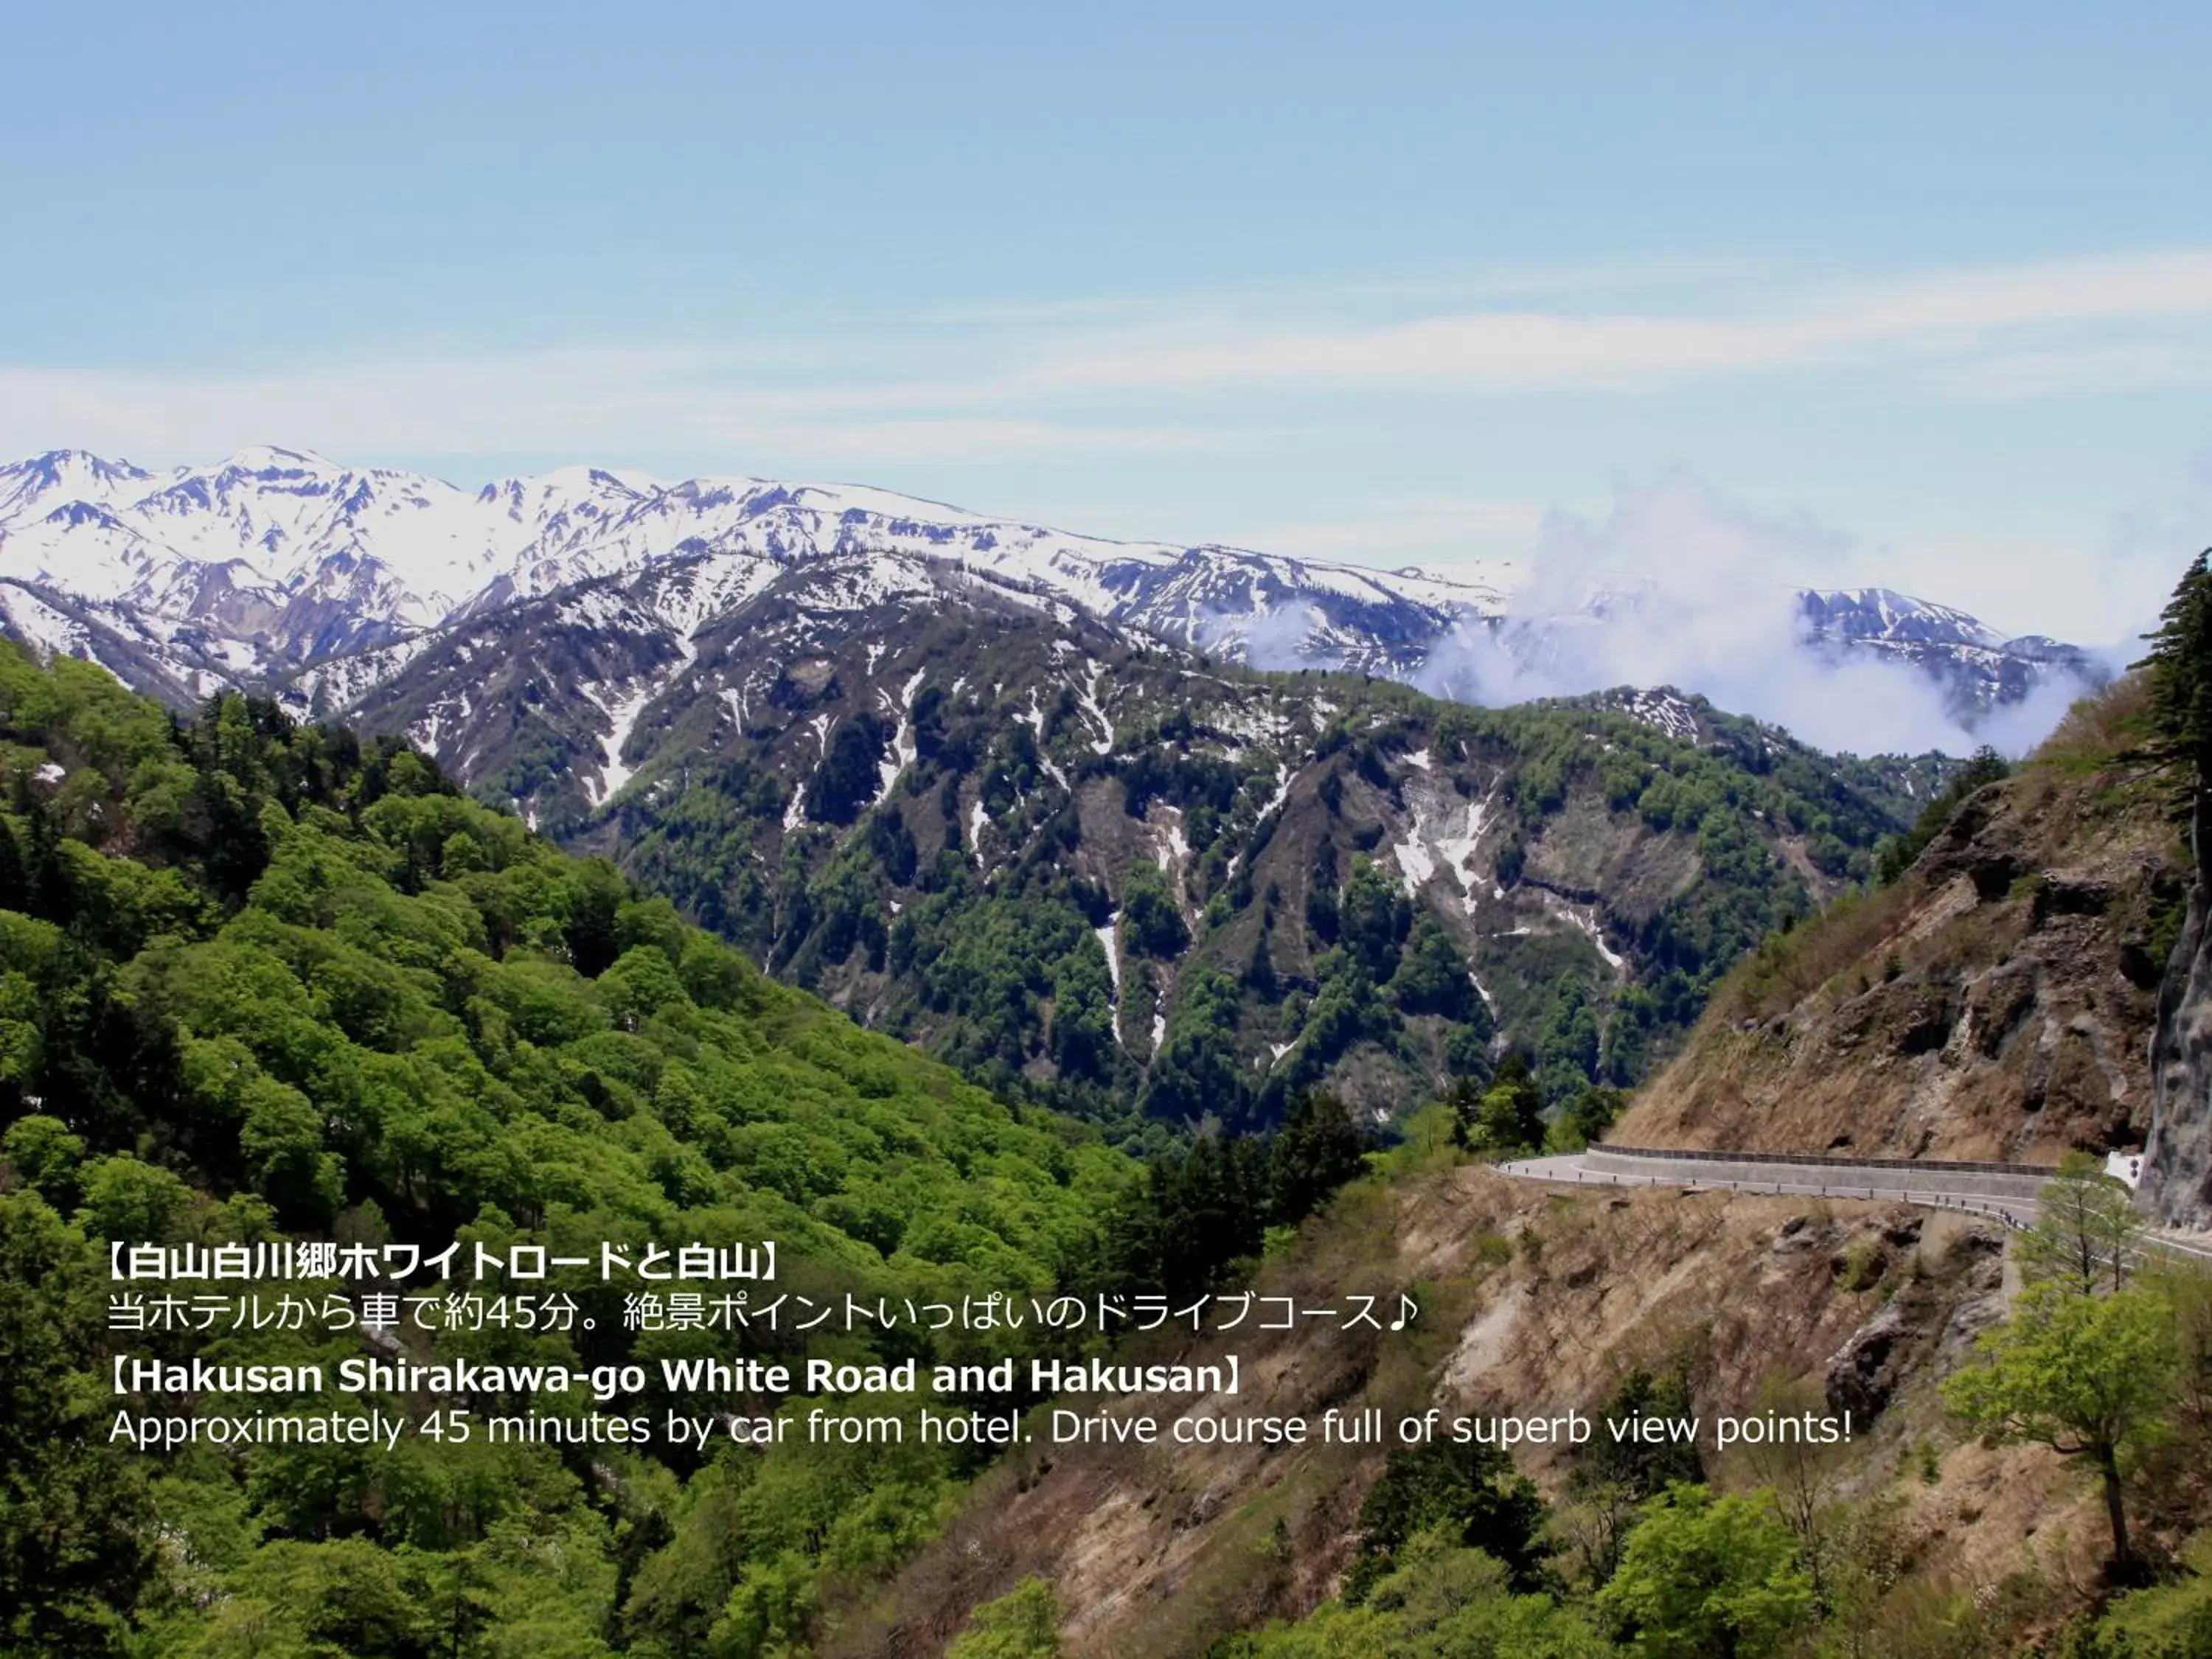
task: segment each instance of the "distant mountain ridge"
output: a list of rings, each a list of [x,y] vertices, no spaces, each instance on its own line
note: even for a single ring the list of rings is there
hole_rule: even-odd
[[[1504,609],[1505,588],[1212,547],[1103,541],[857,486],[709,478],[665,483],[638,473],[581,467],[489,483],[473,492],[416,473],[344,467],[307,453],[260,447],[212,466],[155,472],[79,452],[57,451],[0,469],[0,579],[82,601],[112,628],[171,642],[192,667],[264,678],[583,581],[703,555],[720,561],[716,586],[734,604],[799,562],[854,555],[956,563],[1002,583],[1047,591],[1097,617],[1193,644],[1220,619],[1295,599],[1321,610],[1355,668],[1411,663],[1421,636]]]
[[[416,654],[407,643],[502,607],[612,576],[635,586],[669,562],[704,562],[689,624],[731,611],[803,566],[862,566],[854,597],[870,604],[935,565],[1231,662],[1326,666],[1411,680],[1462,629],[1499,627],[1526,573],[1504,562],[1459,580],[1226,547],[1106,541],[860,486],[713,477],[666,483],[633,471],[577,466],[466,489],[408,471],[346,466],[306,452],[258,447],[213,465],[153,471],[80,451],[57,450],[0,468],[0,627],[38,647],[98,659],[137,689],[181,703],[228,686],[270,684],[308,667],[365,693],[382,667]],[[2078,648],[2038,636],[2008,641],[1963,611],[1876,588],[1802,592],[1802,633],[1816,648],[1900,660],[1937,678],[1966,714],[2021,697],[2054,675],[2094,684],[2100,672]]]
[[[855,555],[800,562],[726,611],[704,554],[484,611],[450,628],[313,667],[281,685],[286,706],[411,739],[467,785],[575,851],[599,852],[787,980],[962,1066],[992,1087],[1109,1120],[1273,1121],[1295,1090],[1322,1080],[1378,1115],[1487,1062],[1493,1039],[1525,1048],[1555,1096],[1595,1080],[1633,1081],[1701,1006],[1705,983],[1756,939],[1863,873],[1957,763],[1826,756],[1693,696],[1627,690],[1503,710],[1473,709],[1358,674],[1261,673],[1211,662],[953,563]]]
[[[403,473],[349,471],[310,457],[252,451],[217,468],[155,475],[93,457],[56,454],[0,472],[0,615],[37,647],[89,656],[176,705],[231,686],[268,693],[290,714],[407,739],[468,788],[574,851],[601,853],[784,978],[990,1084],[1141,1132],[1143,1121],[1273,1122],[1297,1090],[1322,1082],[1376,1116],[1490,1064],[1501,1043],[1527,1052],[1549,1098],[1637,1081],[1697,1015],[1711,980],[1759,938],[1862,877],[1956,762],[1826,755],[1689,694],[1632,687],[1485,711],[1407,687],[1435,642],[1504,613],[1509,592],[1222,549],[1107,544],[858,489],[575,471],[465,490]],[[1841,604],[1863,632],[1907,618],[1978,641],[1972,617],[1860,595]],[[1365,672],[1256,672],[1233,659],[1317,653]]]

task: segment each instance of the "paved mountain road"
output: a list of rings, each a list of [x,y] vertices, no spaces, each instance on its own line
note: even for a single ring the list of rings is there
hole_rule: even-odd
[[[1582,1187],[1665,1187],[1813,1197],[1902,1201],[1920,1206],[1991,1215],[2012,1230],[2033,1225],[2040,1177],[2014,1172],[1937,1166],[1911,1168],[1799,1158],[1765,1164],[1751,1154],[1715,1154],[1709,1161],[1690,1157],[1653,1157],[1594,1150],[1581,1153],[1516,1160],[1497,1165],[1501,1173],[1517,1178]],[[2212,1240],[2155,1233],[2154,1244],[2198,1261],[2212,1262]]]

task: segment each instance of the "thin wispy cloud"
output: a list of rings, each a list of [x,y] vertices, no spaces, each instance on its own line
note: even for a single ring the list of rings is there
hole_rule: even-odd
[[[2177,340],[2163,331],[2152,331],[2149,337],[2015,349],[1948,365],[1937,378],[1943,391],[1966,399],[2002,402],[2117,395],[2212,386],[2212,339]]]
[[[1626,311],[1485,310],[1352,328],[1283,328],[1237,334],[1212,327],[1179,339],[1134,337],[1046,355],[1024,369],[988,384],[1000,392],[1061,395],[1107,389],[1190,389],[1250,384],[1455,387],[1477,392],[1651,390],[1699,378],[1891,361],[1902,363],[2049,350],[2037,332],[2055,328],[2197,321],[2212,316],[2212,250],[1930,275],[1721,316]]]
[[[1720,310],[1595,309],[1506,302],[1389,320],[1255,324],[1229,313],[1142,315],[1136,305],[1107,301],[997,307],[962,319],[884,319],[866,338],[846,331],[812,353],[799,337],[484,355],[337,356],[277,373],[149,372],[0,364],[0,448],[13,453],[70,441],[160,462],[271,439],[356,454],[726,455],[801,471],[1262,447],[1289,410],[1315,431],[1367,419],[1350,399],[1408,393],[1472,398],[1547,392],[1647,397],[1717,383],[1838,372],[1891,374],[1902,397],[2023,400],[2212,382],[2212,249],[1930,273],[1784,295],[1774,283]]]
[[[755,389],[720,380],[711,364],[687,352],[562,352],[343,367],[286,375],[222,377],[0,368],[0,452],[20,454],[64,442],[156,462],[197,458],[259,441],[279,441],[341,455],[559,453],[593,458],[668,450],[804,458],[823,467],[1056,455],[1215,450],[1238,441],[1236,433],[1190,425],[1066,420],[1015,410],[919,410],[882,399],[876,412],[841,413],[856,401],[833,392]]]
[[[347,460],[394,460],[471,477],[562,460],[883,483],[1098,533],[1212,539],[1377,567],[1413,565],[1510,587],[1492,563],[1540,551],[1547,489],[1483,455],[1497,422],[1524,419],[1526,393],[1619,398],[1644,423],[1675,394],[1728,384],[1746,406],[1784,416],[1823,395],[1823,376],[1873,376],[1885,410],[1917,410],[1966,432],[1990,425],[1985,405],[2212,386],[2212,249],[1913,276],[1787,293],[1769,274],[1708,310],[1583,310],[1589,289],[1554,289],[1542,308],[1492,288],[1474,305],[1406,319],[1304,325],[1121,301],[988,307],[957,319],[903,315],[808,345],[802,335],[533,352],[336,356],[274,373],[0,366],[0,454],[74,444],[152,465],[201,459],[259,441],[312,447]],[[1844,503],[1846,518],[1881,525],[1881,541],[1802,580],[1876,580],[1978,611],[2012,627],[2102,644],[2140,628],[2185,555],[2209,540],[2200,499],[2094,544],[2102,513],[2063,519],[2008,495],[1991,511],[1929,522]],[[1458,422],[1469,465],[1437,446],[1386,483],[1373,456]],[[1597,479],[1567,470],[1569,500],[1598,500]],[[1766,542],[1767,561],[1802,553],[1802,542]],[[1656,453],[1640,471],[1678,460]]]

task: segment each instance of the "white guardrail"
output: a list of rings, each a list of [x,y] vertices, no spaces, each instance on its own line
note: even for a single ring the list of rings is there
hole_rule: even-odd
[[[1990,1216],[2011,1231],[2031,1227],[2037,1214],[2037,1194],[2052,1173],[2043,1166],[1881,1159],[1835,1159],[1802,1154],[1771,1154],[1618,1147],[1601,1144],[1578,1154],[1513,1160],[1497,1166],[1502,1173],[1518,1178],[1581,1186],[1652,1187],[1796,1196],[1902,1201],[1921,1207]],[[2145,1238],[2142,1249],[2197,1263],[2212,1263],[2212,1245],[2154,1232]]]

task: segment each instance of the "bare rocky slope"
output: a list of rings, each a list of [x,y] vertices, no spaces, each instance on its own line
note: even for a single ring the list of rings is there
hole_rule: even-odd
[[[2162,784],[2126,756],[2139,737],[2142,690],[2125,684],[2079,707],[2048,744],[2011,777],[1969,796],[1899,880],[1771,942],[1724,983],[1683,1051],[1638,1096],[1611,1137],[1623,1144],[2053,1163],[2069,1151],[2142,1147],[2152,1121],[2152,1049],[2162,977],[2184,921],[2190,869]]]
[[[1314,1321],[1291,1333],[1209,1335],[1142,1357],[1200,1364],[1237,1352],[1245,1370],[1242,1395],[1190,1402],[1151,1398],[1124,1405],[1159,1419],[1163,1444],[1053,1445],[1040,1437],[983,1478],[953,1522],[880,1594],[842,1612],[823,1653],[917,1659],[940,1654],[975,1607],[1033,1572],[1050,1579],[1070,1615],[1062,1634],[1071,1659],[1201,1654],[1221,1632],[1308,1612],[1336,1589],[1357,1547],[1359,1503],[1385,1461],[1376,1446],[1189,1447],[1168,1444],[1176,1419],[1381,1411],[1387,1424],[1436,1405],[1450,1416],[1597,1410],[1632,1368],[1683,1373],[1699,1416],[1755,1410],[1780,1385],[1854,1413],[1855,1438],[1830,1474],[1834,1496],[1890,1493],[1900,1502],[1916,1571],[1954,1583],[1993,1586],[2032,1559],[2089,1572],[2102,1524],[2086,1487],[2046,1451],[1986,1449],[1947,1425],[1931,1387],[2002,1308],[2001,1237],[1993,1223],[1879,1204],[1654,1191],[1607,1195],[1559,1192],[1434,1156],[1422,1166],[1352,1188],[1256,1281],[1257,1292],[1325,1305],[1356,1288],[1412,1286],[1423,1309],[1412,1331],[1347,1333]],[[1524,1447],[1516,1461],[1555,1499],[1566,1490],[1566,1454]]]

